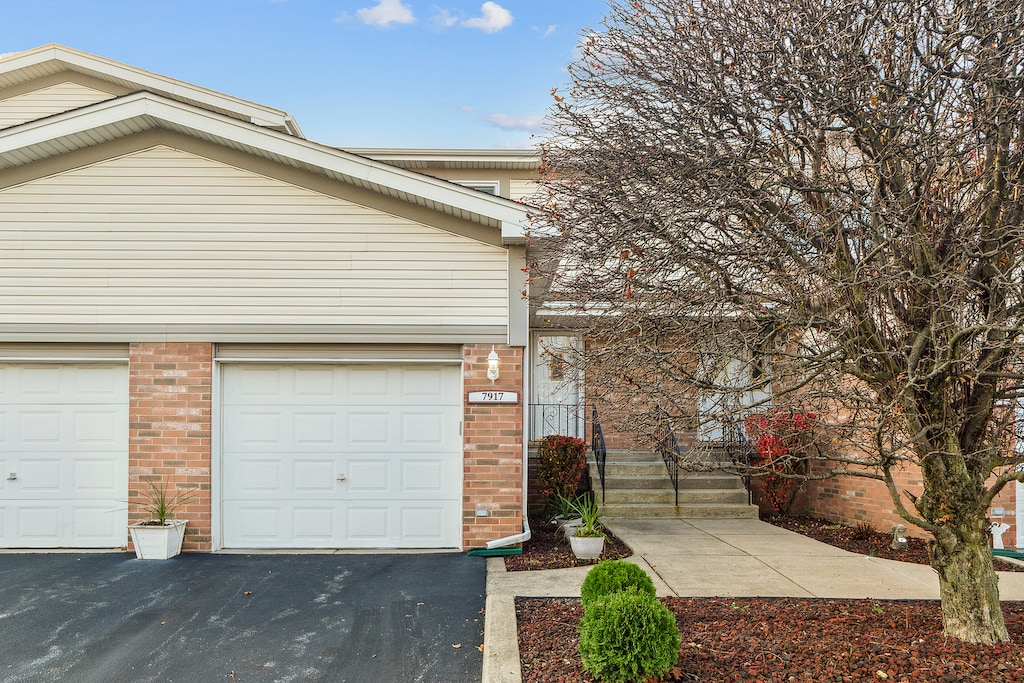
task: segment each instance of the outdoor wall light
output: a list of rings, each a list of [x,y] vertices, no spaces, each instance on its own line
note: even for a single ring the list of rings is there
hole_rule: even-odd
[[[493,384],[499,377],[499,369],[500,359],[492,344],[492,349],[487,358],[488,367],[487,372],[487,377]]]

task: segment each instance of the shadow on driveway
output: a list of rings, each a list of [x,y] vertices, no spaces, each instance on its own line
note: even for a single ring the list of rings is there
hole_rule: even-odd
[[[486,562],[462,554],[224,555],[188,554],[166,561],[140,561],[125,553],[91,554],[0,554],[0,679],[3,683],[55,681],[98,682],[176,682],[235,681],[242,683],[281,681],[376,682],[380,681],[477,682],[481,676]]]

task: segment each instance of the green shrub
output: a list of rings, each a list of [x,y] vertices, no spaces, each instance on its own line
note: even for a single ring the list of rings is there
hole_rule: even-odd
[[[681,636],[673,614],[662,604],[645,593],[630,588],[593,603],[586,610],[579,626],[579,647],[584,669],[596,679],[613,683],[630,683],[643,681],[653,676],[663,676],[678,660]]]
[[[631,588],[652,598],[656,597],[656,590],[650,577],[636,564],[622,560],[607,560],[599,563],[590,570],[586,576],[581,587],[581,601],[585,610],[594,602],[602,600],[615,593]]]

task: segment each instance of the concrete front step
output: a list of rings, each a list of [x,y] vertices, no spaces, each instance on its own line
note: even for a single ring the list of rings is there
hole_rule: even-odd
[[[671,488],[671,482],[666,471],[649,474],[624,474],[617,470],[606,470],[605,483],[605,488],[626,489],[648,489]],[[718,473],[713,474],[703,473],[682,476],[679,480],[679,489],[744,489],[742,478],[735,475],[726,473]],[[599,480],[596,468],[591,468],[590,472],[591,480],[595,481]]]
[[[717,504],[746,504],[748,499],[747,492],[742,489],[696,489],[684,490],[680,489],[678,496],[680,505]],[[640,490],[632,490],[610,489],[606,488],[603,495],[607,505],[628,504],[673,504],[675,500],[675,493],[672,489]]]
[[[679,480],[678,506],[675,505],[676,496],[660,453],[649,451],[635,451],[618,450],[609,451],[605,466],[604,515],[610,517],[683,517],[706,518],[757,518],[757,507],[747,504],[748,496],[740,477],[720,471],[683,472]],[[600,492],[599,479],[595,461],[589,461],[589,472],[594,490]]]
[[[610,519],[619,518],[716,518],[720,519],[733,518],[753,519],[758,517],[758,508],[754,505],[710,504],[688,505],[658,505],[627,503],[622,503],[613,506],[609,504],[603,513],[605,517]]]

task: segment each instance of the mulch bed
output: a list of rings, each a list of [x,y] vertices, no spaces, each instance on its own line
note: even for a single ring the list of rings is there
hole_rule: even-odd
[[[833,600],[786,598],[665,598],[661,601],[674,613],[683,637],[678,665],[662,680],[666,683],[798,682],[991,683],[1024,683],[1024,602],[1003,602],[1002,609],[1013,642],[991,646],[970,645],[942,637],[941,611],[938,601]],[[578,651],[578,625],[583,611],[577,598],[516,598],[523,683],[584,683],[594,680],[584,672]],[[928,565],[927,542],[911,538],[905,551],[890,550],[891,535],[808,518],[772,518],[767,521],[852,552]],[[591,564],[574,559],[567,544],[540,520],[531,523],[534,538],[524,546],[524,555],[505,557],[508,570],[541,569]],[[632,552],[617,539],[605,546],[608,557],[626,557]],[[1021,571],[1024,567],[996,560],[998,570]]]
[[[891,550],[892,535],[866,527],[856,527],[814,518],[794,516],[774,516],[763,519],[773,525],[788,529],[822,542],[860,554],[887,559],[930,565],[927,540],[909,537],[906,550]],[[1024,565],[994,559],[995,570],[1019,572],[1024,571]]]
[[[905,683],[1010,683],[1024,680],[1024,602],[1003,602],[1003,611],[1013,642],[990,646],[970,645],[942,637],[940,606],[936,601],[901,601],[738,598],[666,598],[661,600],[675,615],[682,634],[681,653],[675,669],[663,681],[719,683],[744,682],[834,682],[863,681]],[[578,652],[578,624],[583,612],[578,599],[516,598],[521,663],[524,683],[582,683],[594,680],[584,672]]]
[[[530,523],[532,535],[530,540],[523,545],[523,554],[504,557],[507,571],[517,571],[564,568],[591,565],[601,560],[610,559],[620,559],[632,555],[632,550],[624,543],[607,530],[604,550],[599,560],[579,560],[573,555],[568,540],[558,533],[555,526],[543,519],[530,517]]]

